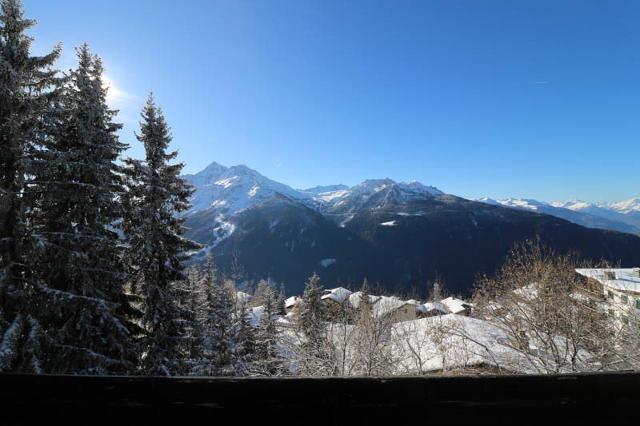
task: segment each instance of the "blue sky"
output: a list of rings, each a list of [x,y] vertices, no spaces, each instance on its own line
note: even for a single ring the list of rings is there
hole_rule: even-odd
[[[445,0],[439,1],[213,0],[24,0],[27,16],[37,19],[35,51],[41,52],[59,41],[65,46],[60,66],[67,68],[74,65],[73,47],[85,41],[103,58],[112,87],[111,101],[121,112],[119,119],[126,125],[121,138],[132,145],[130,155],[139,157],[143,151],[133,135],[146,93],[153,90],[173,129],[174,143],[188,172],[197,172],[213,160],[226,165],[245,164],[274,179],[299,187],[336,183],[354,184],[364,179],[376,177],[421,181],[460,196],[525,197],[547,200],[574,199],[606,202],[640,195],[640,1],[517,1]]]

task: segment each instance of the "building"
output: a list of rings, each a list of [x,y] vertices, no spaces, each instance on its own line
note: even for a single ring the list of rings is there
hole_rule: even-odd
[[[454,314],[461,315],[469,315],[474,305],[463,300],[453,297],[448,297],[444,299],[439,302],[446,307],[449,312]]]
[[[293,313],[291,314],[296,313],[301,302],[301,298],[297,296],[291,296],[285,300],[285,312],[288,314]]]
[[[640,316],[640,268],[580,268],[575,271],[589,280],[590,287],[594,288],[601,292],[603,300],[607,302],[605,307],[623,324],[627,324],[632,316],[635,318]]]
[[[328,304],[335,303],[341,305],[346,302],[348,302],[349,298],[352,294],[351,290],[341,287],[336,287],[338,288],[324,290],[321,298],[324,302]]]
[[[416,311],[418,318],[424,318],[441,315],[445,315],[450,313],[446,306],[442,303],[438,302],[427,302],[417,306]]]
[[[373,316],[376,318],[386,318],[393,323],[408,321],[416,319],[416,310],[419,302],[414,301],[404,301],[394,296],[378,296],[370,295],[369,299],[372,306]],[[354,292],[349,297],[349,302],[352,307],[357,309],[360,303],[362,292]]]

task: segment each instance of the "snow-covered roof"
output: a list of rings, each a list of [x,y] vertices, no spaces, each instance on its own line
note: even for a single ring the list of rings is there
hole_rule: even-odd
[[[448,297],[440,301],[441,305],[442,303],[448,310],[448,311],[454,314],[457,314],[465,311],[467,308],[473,305],[460,299],[452,297]]]
[[[359,305],[361,300],[362,294],[361,290],[356,292],[353,292],[349,297],[349,302],[353,308],[358,308]],[[369,295],[369,299],[371,303],[375,303],[380,297],[380,296]]]
[[[416,308],[419,312],[426,313],[437,311],[443,314],[447,314],[450,312],[449,311],[446,306],[442,303],[438,302],[427,302],[421,305],[420,305]]]
[[[596,280],[605,286],[618,290],[640,293],[640,268],[579,268],[575,271],[581,275]]]
[[[396,297],[380,296],[373,304],[373,314],[376,318],[390,313],[406,305],[410,305],[415,307],[415,305],[399,299]]]
[[[297,303],[299,303],[300,298],[297,296],[291,296],[285,300],[285,309],[289,309],[294,307]]]
[[[352,295],[351,291],[347,289],[342,287],[337,288],[324,290],[325,294],[320,297],[324,300],[326,299],[330,299],[339,303],[343,303],[346,300]]]
[[[396,372],[400,374],[410,374],[419,372],[415,356],[406,356],[416,351],[421,361],[420,370],[425,371],[436,371],[446,369],[454,369],[488,365],[504,368],[511,371],[534,372],[529,370],[526,358],[508,346],[502,343],[508,341],[508,334],[488,321],[452,314],[439,316],[398,323],[393,326],[393,334],[403,338],[391,339],[398,344],[393,349],[399,354]]]

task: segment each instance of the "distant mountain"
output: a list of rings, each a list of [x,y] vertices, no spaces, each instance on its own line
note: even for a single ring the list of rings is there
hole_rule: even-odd
[[[192,205],[190,213],[208,210],[227,217],[270,198],[275,194],[280,194],[297,199],[312,198],[312,195],[294,189],[284,184],[274,181],[243,165],[226,167],[214,162],[199,173],[183,176],[197,189],[191,201]]]
[[[289,292],[302,292],[305,279],[315,270],[327,286],[359,284],[365,277],[390,289],[402,291],[414,288],[425,294],[427,282],[437,277],[443,278],[450,291],[468,295],[476,275],[484,273],[491,274],[501,265],[507,252],[516,242],[536,237],[560,251],[577,250],[587,258],[619,261],[623,266],[640,265],[640,238],[627,234],[583,227],[544,213],[554,206],[507,207],[499,203],[472,201],[446,194],[434,187],[414,182],[396,182],[390,179],[372,179],[351,187],[336,185],[298,190],[272,180],[245,166],[227,167],[214,163],[201,172],[186,177],[196,188],[192,208],[186,215],[187,235],[207,247],[193,259],[203,259],[206,252],[213,253],[221,270],[228,273],[234,264],[241,264],[249,279],[269,278],[285,284]],[[573,216],[585,221],[588,215],[561,208]],[[527,206],[536,206],[530,199]]]
[[[350,188],[346,185],[339,184],[335,185],[316,186],[311,188],[299,190],[300,192],[309,194],[315,197],[319,197],[319,196],[333,193],[344,190],[348,190]]]
[[[476,200],[485,203],[518,209],[528,210],[543,214],[555,216],[586,227],[611,230],[636,234],[640,234],[640,226],[636,226],[626,220],[619,213],[611,212],[607,209],[605,214],[597,212],[597,208],[593,209],[586,208],[586,202],[579,205],[584,205],[585,209],[575,208],[579,203],[547,203],[531,199],[524,199],[508,198],[498,200],[485,197]],[[564,206],[571,206],[576,209],[573,209]]]
[[[568,209],[573,211],[587,213],[592,215],[627,224],[640,229],[640,198],[632,198],[632,199],[619,202],[605,203],[590,203],[582,201],[556,202],[552,203],[553,206]]]

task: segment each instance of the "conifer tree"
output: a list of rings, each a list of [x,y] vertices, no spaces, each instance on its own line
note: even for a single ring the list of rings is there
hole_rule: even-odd
[[[217,375],[230,375],[234,374],[236,367],[237,336],[238,332],[237,323],[234,316],[235,310],[235,299],[229,288],[224,285],[219,279],[208,284],[209,292],[209,316],[207,326],[210,334],[209,338],[211,358],[212,374]]]
[[[263,292],[263,308],[261,317],[256,332],[256,346],[254,366],[254,370],[259,374],[272,376],[282,374],[283,368],[282,358],[278,351],[278,331],[276,326],[277,304],[277,298],[273,289],[269,287]]]
[[[176,158],[178,152],[167,152],[172,138],[163,114],[150,95],[142,112],[141,130],[137,138],[145,147],[146,157],[144,161],[129,159],[125,160],[125,170],[127,190],[123,197],[125,213],[122,225],[128,246],[129,272],[131,277],[133,289],[141,295],[143,315],[141,321],[145,331],[142,369],[146,374],[169,375],[176,371],[179,362],[181,340],[180,311],[176,298],[176,285],[185,278],[183,264],[187,251],[199,248],[197,244],[183,237],[185,220],[177,214],[189,209],[189,198],[194,190],[180,176],[183,163],[169,163]]]
[[[52,67],[60,52],[59,46],[45,56],[31,56],[30,51],[32,40],[25,32],[36,23],[32,20],[24,18],[21,0],[0,0],[0,371],[43,372],[43,357],[41,345],[45,336],[35,314],[46,306],[37,305],[29,268],[34,242],[26,213],[31,210],[30,177],[34,172],[35,156],[48,136],[58,94],[59,80],[57,73]]]
[[[237,327],[237,342],[235,356],[236,370],[235,368],[236,375],[243,375],[250,374],[253,369],[253,365],[256,355],[256,332],[250,321],[248,313],[248,306],[245,300],[238,304],[235,316]]]
[[[298,327],[307,339],[307,345],[319,345],[324,334],[324,311],[321,300],[322,290],[320,286],[320,279],[318,275],[314,273],[307,281],[305,285],[305,289],[302,297],[302,301],[298,322]]]
[[[187,305],[185,308],[187,315],[187,323],[185,327],[187,341],[187,357],[193,363],[197,363],[202,359],[204,354],[205,325],[208,306],[207,301],[207,295],[203,285],[201,275],[195,266],[190,266],[187,271],[186,285],[188,294],[187,299]]]
[[[118,140],[117,132],[123,126],[113,121],[117,112],[109,108],[106,101],[107,92],[102,79],[103,67],[100,59],[91,53],[86,44],[77,49],[78,68],[70,72],[61,98],[62,112],[56,131],[46,150],[39,154],[42,161],[35,174],[34,188],[37,198],[32,220],[40,245],[37,256],[38,262],[33,269],[38,281],[37,287],[52,308],[43,319],[46,330],[55,343],[49,354],[49,370],[53,372],[106,374],[130,371],[135,360],[134,346],[120,304],[127,303],[124,288],[126,277],[122,261],[123,254],[121,241],[112,227],[122,216],[118,196],[123,192],[120,169],[116,162],[119,155],[127,146]]]
[[[285,305],[286,299],[286,292],[285,288],[284,283],[281,283],[280,288],[277,299],[277,308],[276,310],[279,315],[286,315],[286,309]]]

